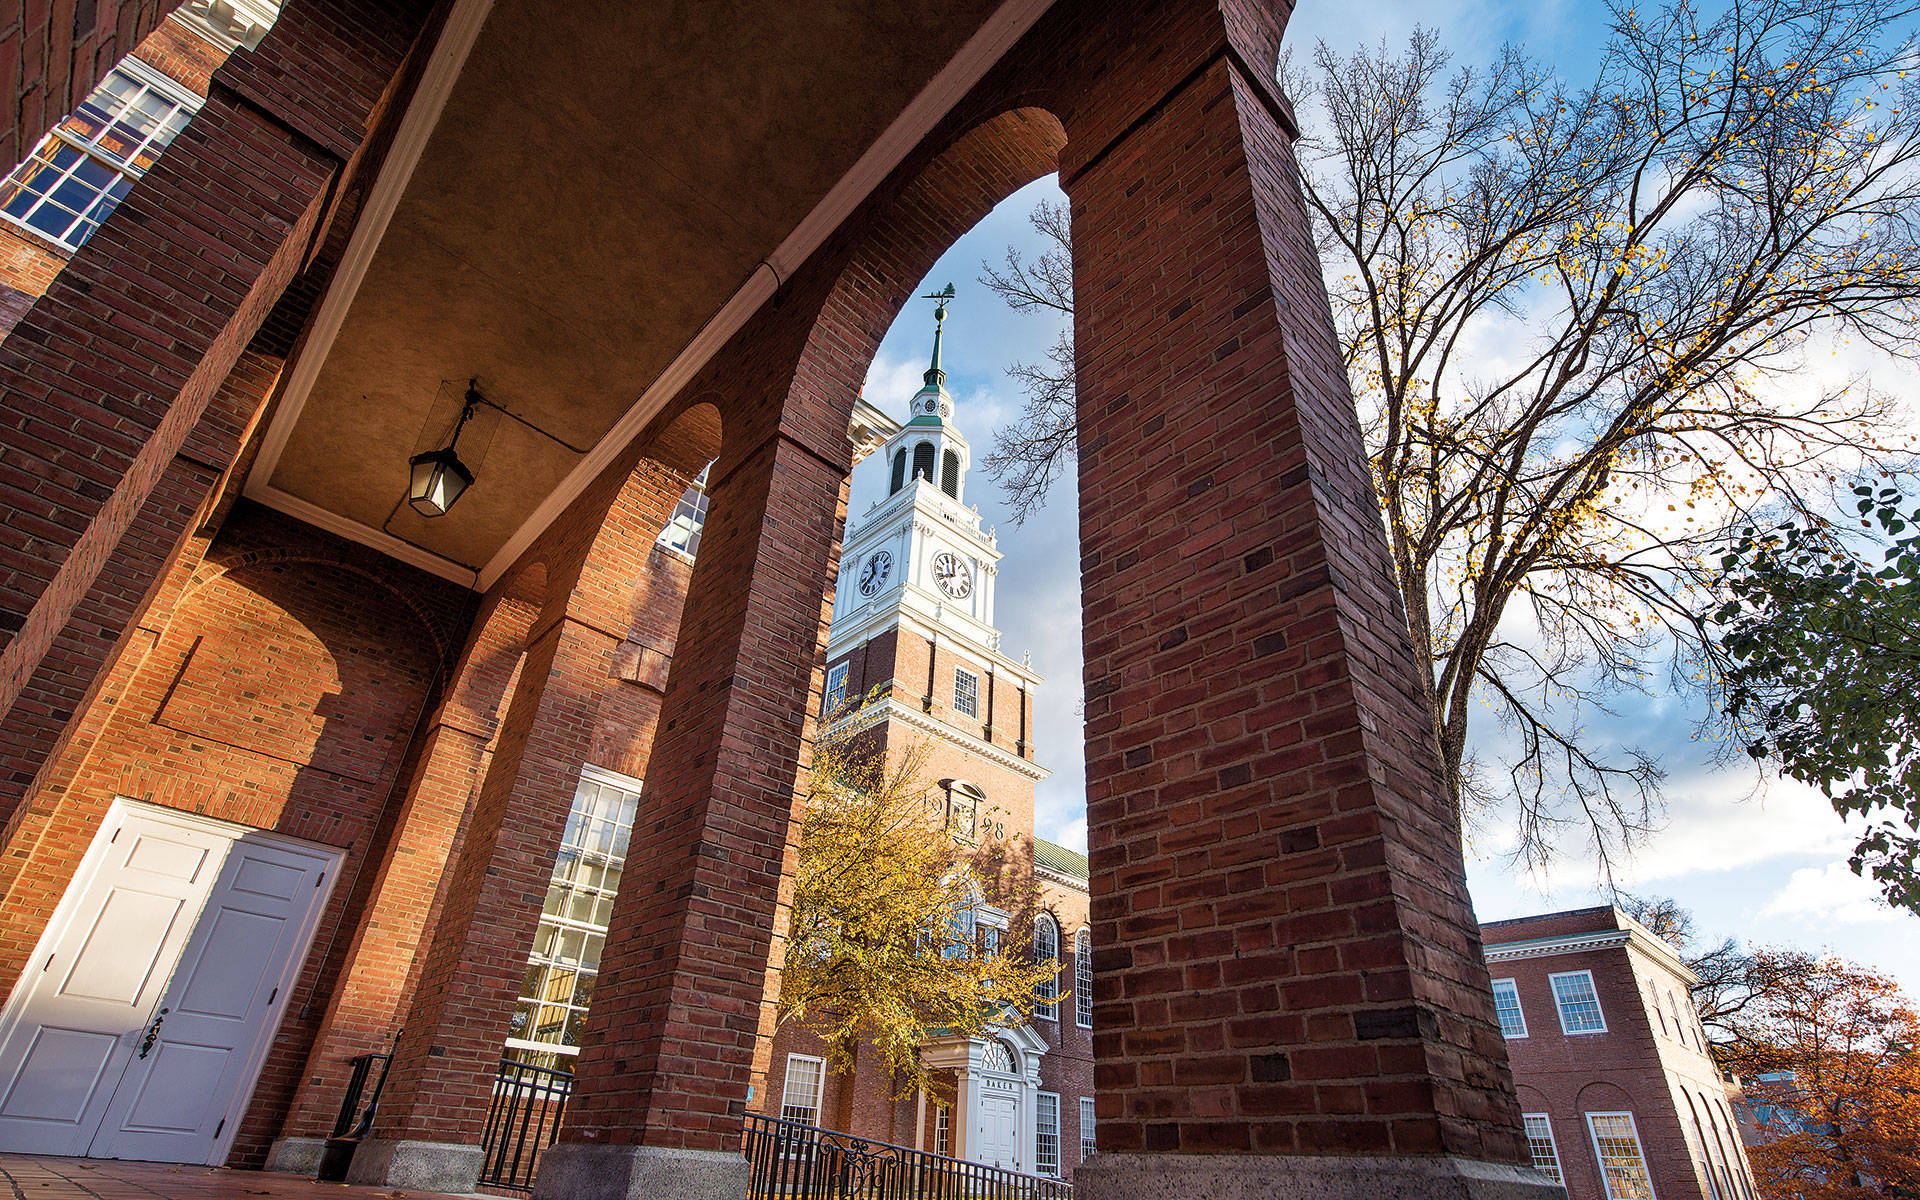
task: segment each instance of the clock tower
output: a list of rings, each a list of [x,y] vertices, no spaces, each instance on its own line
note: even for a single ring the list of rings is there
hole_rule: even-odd
[[[824,710],[830,714],[846,702],[882,688],[877,713],[887,746],[927,745],[929,774],[944,785],[956,831],[998,839],[1033,832],[1033,787],[1048,774],[1033,761],[1034,694],[1041,677],[1003,654],[994,618],[995,585],[1001,557],[993,531],[983,531],[978,511],[964,502],[972,449],[957,426],[942,364],[944,323],[954,292],[950,283],[936,300],[933,350],[922,388],[910,399],[908,419],[877,451],[886,471],[884,494],[848,520],[828,647]]]

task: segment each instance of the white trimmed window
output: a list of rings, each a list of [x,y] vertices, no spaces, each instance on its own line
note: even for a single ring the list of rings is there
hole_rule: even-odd
[[[1529,1036],[1518,994],[1516,981],[1510,978],[1492,980],[1492,987],[1498,1020],[1503,1034],[1507,1039],[1521,1039]]]
[[[1654,1200],[1654,1194],[1632,1114],[1625,1112],[1589,1113],[1586,1117],[1609,1200]]]
[[[0,187],[0,215],[67,248],[77,249],[123,199],[202,103],[202,99],[131,55],[117,64],[79,107],[48,133]]]
[[[818,1123],[824,1074],[824,1060],[818,1057],[794,1054],[788,1057],[781,1099],[781,1118],[812,1126]]]
[[[1075,952],[1075,991],[1077,1024],[1080,1028],[1093,1029],[1093,975],[1091,963],[1091,939],[1089,930],[1083,929],[1076,933]]]
[[[1035,1015],[1043,1019],[1056,1020],[1059,994],[1058,962],[1059,952],[1059,929],[1052,916],[1044,912],[1037,915],[1034,923],[1033,944],[1034,962],[1040,963],[1054,962],[1054,970],[1035,983],[1034,992],[1036,1002]]]
[[[1079,1114],[1080,1118],[1079,1139],[1081,1159],[1083,1162],[1096,1154],[1096,1121],[1095,1102],[1092,1097],[1080,1097],[1079,1102]]]
[[[849,664],[842,662],[829,669],[823,694],[822,717],[832,717],[842,706],[846,700]]]
[[[954,706],[957,711],[969,717],[978,717],[979,675],[964,668],[955,667],[955,693]]]
[[[1043,1176],[1058,1177],[1060,1173],[1059,1098],[1055,1093],[1041,1092],[1037,1096],[1035,1159],[1036,1171]]]
[[[1523,1114],[1525,1132],[1534,1168],[1552,1178],[1554,1182],[1564,1184],[1550,1119],[1547,1114]]]
[[[581,1030],[595,985],[611,909],[620,884],[642,782],[589,767],[578,784],[551,876],[505,1045],[505,1056],[531,1065],[569,1070],[579,1051]]]
[[[951,1108],[945,1104],[936,1104],[934,1139],[934,1148],[936,1153],[943,1157],[951,1157],[951,1131],[952,1127]]]
[[[1590,971],[1584,970],[1550,975],[1550,982],[1563,1032],[1570,1035],[1579,1034],[1605,1033],[1606,1026]]]

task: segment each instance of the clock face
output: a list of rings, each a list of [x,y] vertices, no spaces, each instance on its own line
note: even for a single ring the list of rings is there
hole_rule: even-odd
[[[972,584],[971,572],[965,561],[952,552],[943,551],[934,555],[930,565],[936,582],[943,592],[956,599],[963,599],[970,595]]]
[[[885,586],[890,574],[892,563],[892,554],[884,549],[872,554],[866,561],[859,576],[858,586],[862,596],[873,597]]]

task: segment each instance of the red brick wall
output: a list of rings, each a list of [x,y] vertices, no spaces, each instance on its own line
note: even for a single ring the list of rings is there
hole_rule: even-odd
[[[76,106],[115,63],[154,29],[179,0],[51,0],[45,3],[11,5],[0,22],[0,94],[9,98],[14,120],[0,125],[0,159],[10,171],[53,123]]]

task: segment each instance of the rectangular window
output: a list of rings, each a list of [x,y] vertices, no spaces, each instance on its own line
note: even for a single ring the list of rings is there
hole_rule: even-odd
[[[781,1100],[781,1115],[783,1119],[813,1126],[818,1122],[824,1073],[824,1060],[817,1057],[795,1054],[788,1058]]]
[[[965,669],[956,667],[955,674],[955,695],[954,706],[957,711],[969,717],[978,717],[979,676]]]
[[[69,248],[78,248],[126,195],[188,121],[201,102],[199,98],[131,56],[113,68],[88,98],[40,141],[31,154],[0,186],[0,212],[16,223]]]
[[[1586,1117],[1605,1184],[1609,1200],[1654,1200],[1654,1194],[1632,1115],[1624,1112],[1611,1113],[1589,1113]]]
[[[1522,1118],[1534,1168],[1551,1177],[1554,1182],[1564,1184],[1549,1116],[1545,1114],[1525,1114]]]
[[[1082,929],[1076,934],[1075,949],[1075,989],[1077,1026],[1081,1028],[1093,1029],[1093,976],[1091,964],[1091,940],[1089,931]]]
[[[979,928],[980,936],[980,950],[983,957],[993,958],[999,954],[1001,945],[1001,929],[991,924],[981,923]]]
[[[657,540],[659,545],[691,557],[696,556],[709,506],[709,499],[706,489],[711,463],[709,463],[692,482],[678,502],[665,528]]]
[[[934,1148],[937,1154],[944,1157],[951,1157],[951,1108],[943,1103],[936,1106],[935,1123]]]
[[[639,781],[594,769],[580,779],[551,876],[506,1043],[506,1056],[532,1065],[570,1070],[579,1049],[581,1028],[594,988],[611,910],[620,882],[641,785]]]
[[[840,663],[829,669],[823,696],[822,711],[823,717],[831,717],[846,703],[847,683],[849,675],[849,663]]]
[[[1604,1033],[1606,1028],[1591,973],[1585,970],[1551,975],[1550,982],[1563,1032],[1567,1034]]]
[[[1492,983],[1497,1015],[1503,1035],[1509,1039],[1520,1039],[1528,1036],[1524,1015],[1520,1005],[1516,982],[1512,979],[1494,979]]]
[[[1035,1159],[1037,1172],[1043,1176],[1056,1177],[1060,1176],[1059,1099],[1055,1093],[1040,1092],[1038,1096],[1036,1116],[1036,1142]]]
[[[1096,1151],[1096,1124],[1095,1101],[1090,1097],[1082,1097],[1079,1101],[1080,1124],[1079,1135],[1081,1159],[1083,1162],[1094,1155]]]

